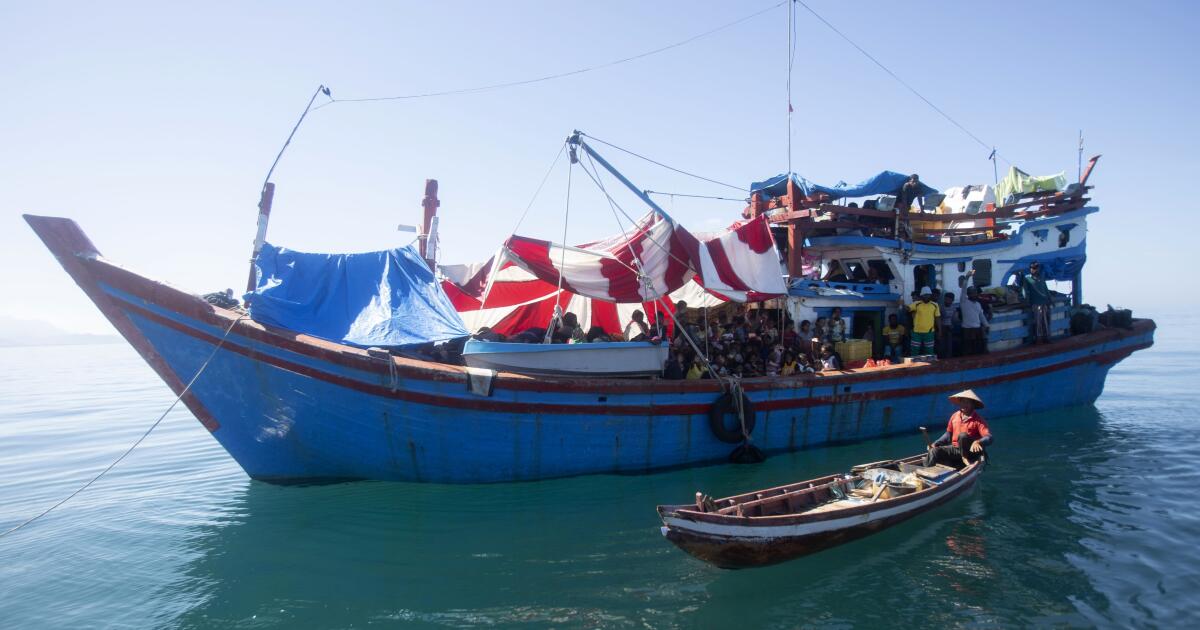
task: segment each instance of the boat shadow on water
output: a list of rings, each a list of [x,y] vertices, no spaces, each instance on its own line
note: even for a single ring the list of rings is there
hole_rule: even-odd
[[[1095,577],[1077,560],[1096,556],[1085,541],[1096,532],[1086,511],[1099,500],[1088,480],[1107,464],[1103,454],[1126,437],[1104,424],[1101,413],[1088,407],[1023,417],[993,419],[997,457],[978,487],[956,500],[872,536],[792,562],[750,571],[721,571],[691,558],[663,542],[650,507],[665,497],[688,496],[699,486],[715,489],[761,485],[804,476],[815,469],[912,451],[912,437],[775,457],[762,467],[723,466],[635,477],[595,476],[532,483],[477,486],[369,482],[311,487],[282,487],[250,482],[223,522],[198,528],[187,544],[195,558],[172,588],[200,602],[176,620],[186,626],[241,623],[249,621],[346,626],[393,620],[455,625],[530,623],[545,625],[652,625],[829,623],[924,619],[934,622],[1084,622],[1103,618],[1109,600],[1093,587]]]

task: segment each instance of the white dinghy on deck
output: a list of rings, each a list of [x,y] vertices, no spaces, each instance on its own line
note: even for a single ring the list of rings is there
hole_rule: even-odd
[[[655,375],[660,373],[667,358],[669,349],[668,345],[645,342],[607,342],[568,344],[533,344],[468,340],[463,348],[463,359],[468,367],[527,374],[558,376],[590,376],[594,377]]]

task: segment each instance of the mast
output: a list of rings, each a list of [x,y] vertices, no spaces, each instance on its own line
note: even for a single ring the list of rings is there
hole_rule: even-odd
[[[431,270],[435,269],[436,251],[436,240],[437,210],[441,203],[438,197],[438,181],[434,179],[427,179],[425,183],[425,193],[422,201],[423,213],[422,228],[419,237],[419,252]]]
[[[267,181],[263,187],[258,206],[259,210],[256,236],[254,241],[246,292],[253,292],[256,286],[255,262],[264,244],[269,220],[275,184]]]

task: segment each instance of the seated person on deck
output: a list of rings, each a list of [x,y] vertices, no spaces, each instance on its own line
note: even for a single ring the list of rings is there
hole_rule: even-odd
[[[985,406],[982,401],[972,390],[965,390],[948,398],[951,402],[959,406],[959,410],[952,414],[948,423],[946,432],[929,447],[924,463],[926,467],[941,464],[960,469],[986,454],[984,447],[990,444],[992,439],[987,423],[977,411]]]

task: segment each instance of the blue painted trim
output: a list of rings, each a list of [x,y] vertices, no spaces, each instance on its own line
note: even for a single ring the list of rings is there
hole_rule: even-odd
[[[909,263],[913,265],[940,264],[950,264],[964,262],[969,262],[974,259],[970,257],[957,257],[953,258],[946,258],[942,259],[932,258],[918,258],[910,259]]]
[[[794,279],[789,290],[789,296],[855,300],[896,300],[899,296],[891,292],[889,284],[879,283],[834,282],[802,279]],[[846,290],[861,293],[861,296],[843,295],[824,295],[812,289],[812,285],[817,285],[821,288]]]
[[[841,308],[843,315],[858,312],[885,312],[888,307],[883,306],[861,307],[853,307],[839,306],[835,308]],[[817,307],[813,309],[817,317],[822,317],[829,318],[834,307]]]

